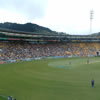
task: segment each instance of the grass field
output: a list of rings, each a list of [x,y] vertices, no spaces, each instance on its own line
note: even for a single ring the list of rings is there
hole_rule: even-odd
[[[25,62],[21,62],[9,64],[6,64],[0,65],[0,94],[2,94],[6,96],[12,96],[16,98],[16,100],[100,100],[100,58],[98,57],[93,57],[89,58],[90,63],[88,64],[86,64],[87,60],[87,58],[67,58],[57,59],[41,60]],[[93,88],[91,88],[91,80],[94,79],[95,81],[95,87]],[[1,98],[0,98],[0,100],[6,100]]]
[[[0,97],[0,100],[8,100],[6,98]]]

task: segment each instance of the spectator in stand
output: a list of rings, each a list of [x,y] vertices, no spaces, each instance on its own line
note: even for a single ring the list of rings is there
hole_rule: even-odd
[[[77,56],[82,56],[95,55],[97,50],[100,50],[100,44],[94,43],[96,44],[92,43],[69,43],[63,44],[59,43],[53,44],[34,44],[26,42],[24,43],[7,42],[6,42],[2,44],[4,45],[2,47],[1,45],[0,52],[0,61],[9,60],[15,60],[29,58],[43,57],[56,56],[72,56],[70,55]]]

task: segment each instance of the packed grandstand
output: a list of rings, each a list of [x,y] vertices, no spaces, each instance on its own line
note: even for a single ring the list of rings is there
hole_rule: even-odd
[[[85,35],[76,35],[54,34],[37,34],[30,32],[17,31],[11,30],[0,29],[0,63],[4,63],[20,61],[21,59],[21,61],[33,59],[56,57],[64,57],[81,56],[95,56],[99,55],[100,47],[100,38],[99,36]]]

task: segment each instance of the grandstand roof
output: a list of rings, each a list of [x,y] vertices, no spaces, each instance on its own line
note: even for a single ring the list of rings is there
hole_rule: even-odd
[[[55,41],[62,42],[60,41],[65,42],[65,41],[68,42],[78,42],[83,41],[84,42],[89,41],[87,42],[92,41],[98,42],[99,40],[100,42],[100,37],[99,36],[85,35],[75,35],[61,34],[50,34],[46,33],[48,34],[42,34],[44,33],[40,34],[32,32],[17,31],[16,30],[2,29],[0,27],[0,40],[18,40],[33,41]]]

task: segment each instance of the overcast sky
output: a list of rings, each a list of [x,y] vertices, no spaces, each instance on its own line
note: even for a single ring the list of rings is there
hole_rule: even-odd
[[[90,34],[90,10],[92,10],[94,11],[92,25],[92,31],[93,33],[98,32],[100,32],[100,0],[0,0],[0,22],[10,22],[25,23],[29,22],[38,24],[42,26],[44,26],[49,28],[52,30],[60,32],[65,32],[71,34]]]

